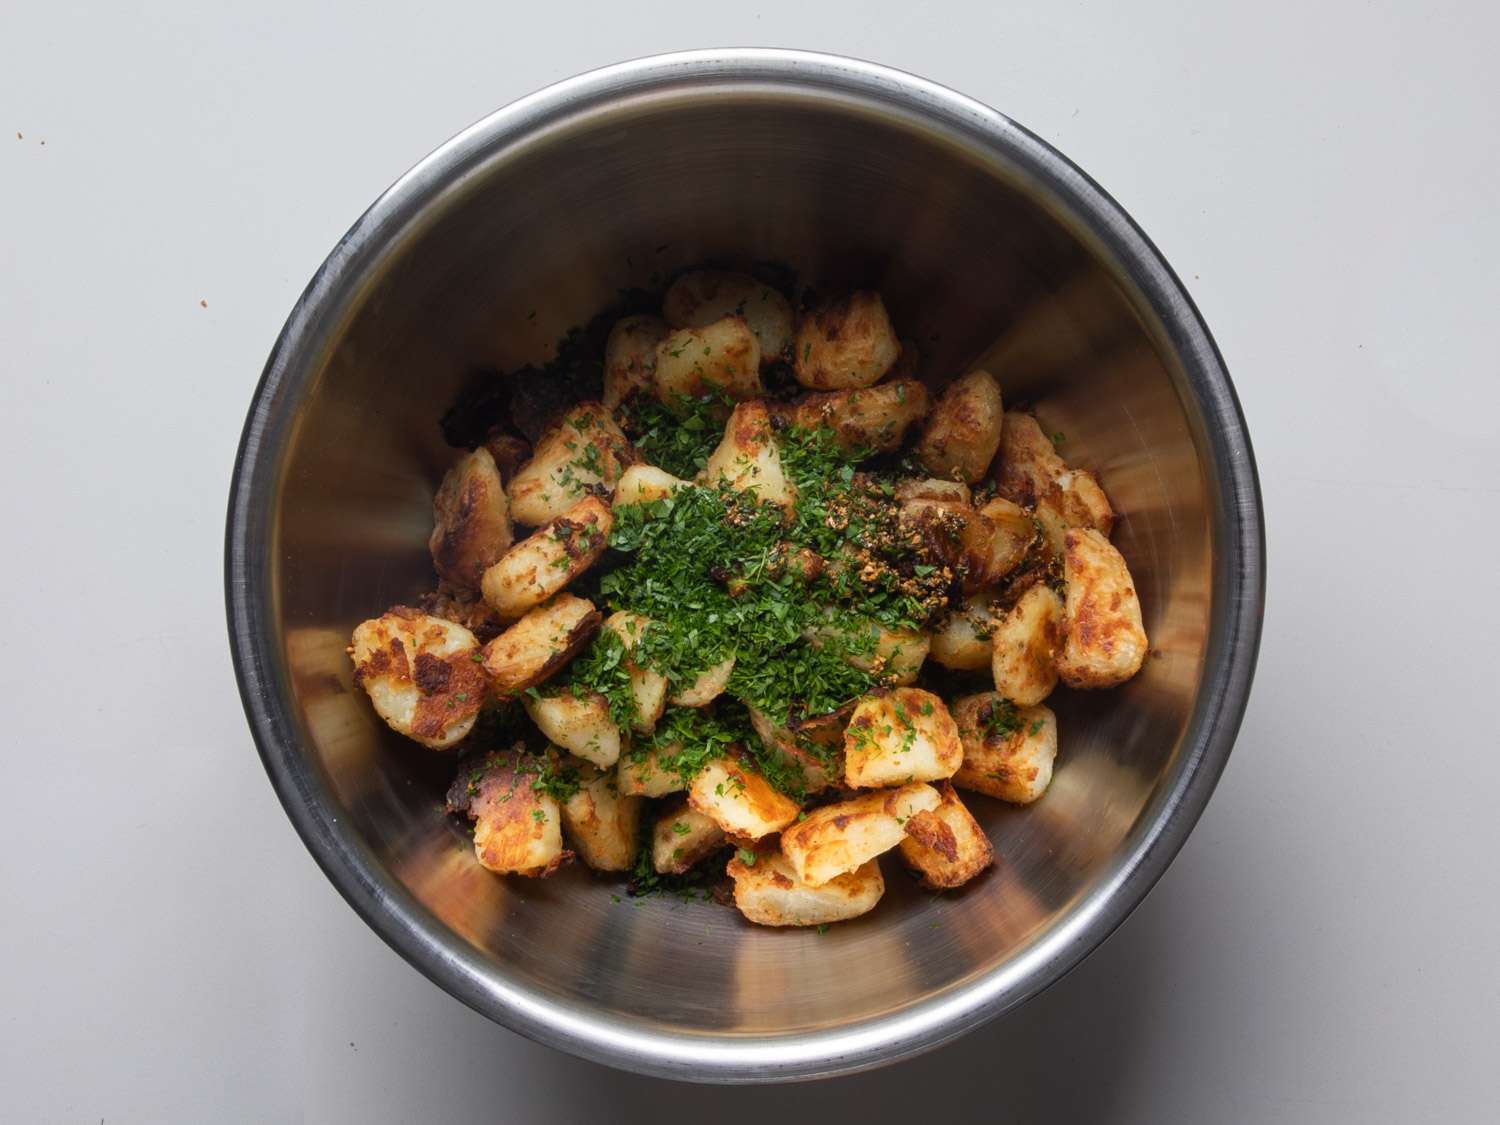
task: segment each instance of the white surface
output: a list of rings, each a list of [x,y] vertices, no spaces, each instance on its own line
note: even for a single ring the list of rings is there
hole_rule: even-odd
[[[914,3],[803,3],[616,6],[589,15],[561,4],[474,4],[420,17],[412,4],[284,5],[7,5],[0,17],[0,526],[5,527],[5,816],[0,821],[0,1120],[53,1122],[434,1121],[753,1120],[789,1107],[880,1120],[1338,1121],[1493,1120],[1500,981],[1497,915],[1497,542],[1495,301],[1500,295],[1495,7],[1487,4],[967,4],[947,15]],[[1148,902],[1081,970],[1018,1014],[930,1057],[868,1076],[787,1091],[678,1088],[573,1061],[489,1025],[419,977],[362,925],[317,871],[278,808],[247,736],[229,667],[221,604],[221,523],[235,443],[259,366],[301,287],[344,229],[388,182],[445,137],[503,102],[584,68],[657,50],[731,42],[815,47],[869,57],[935,78],[1001,108],[1079,160],[1140,221],[1191,287],[1235,374],[1258,452],[1269,522],[1270,597],[1259,677],[1239,746],[1202,824]]]

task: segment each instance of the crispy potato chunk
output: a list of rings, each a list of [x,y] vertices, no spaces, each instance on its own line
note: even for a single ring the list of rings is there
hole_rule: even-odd
[[[1074,688],[1108,688],[1127,681],[1139,670],[1149,649],[1139,603],[1128,567],[1118,550],[1098,531],[1076,528],[1066,533],[1064,559],[1066,594],[1064,613],[1065,638],[1056,665],[1063,682]]]
[[[446,474],[434,498],[434,527],[429,539],[429,548],[439,577],[457,587],[470,590],[477,589],[483,572],[503,555],[513,542],[508,502],[495,461],[489,450],[482,446],[460,459]]]
[[[842,755],[844,720],[836,713],[803,722],[796,730],[784,725],[779,725],[758,709],[746,704],[751,724],[762,743],[800,771],[803,782],[803,791],[807,794],[819,793],[843,775]]]
[[[1028,706],[1040,703],[1049,696],[1057,680],[1055,655],[1061,639],[1063,603],[1056,593],[1043,583],[1029,588],[996,624],[992,636],[992,669],[996,691],[1017,705]]]
[[[919,688],[900,687],[864,696],[855,707],[844,736],[845,780],[853,788],[869,788],[948,778],[961,766],[963,754],[957,727],[940,697]]]
[[[668,289],[663,299],[663,314],[672,328],[703,328],[729,315],[743,318],[756,338],[762,364],[783,357],[789,349],[793,331],[793,314],[790,304],[781,293],[745,274],[719,270],[697,270],[680,275]]]
[[[888,677],[888,682],[895,685],[906,685],[915,681],[930,649],[930,637],[916,630],[890,629],[872,621],[859,626],[852,631],[831,624],[808,627],[802,635],[811,644],[819,647],[836,642],[846,648],[845,659],[850,665],[878,676]]]
[[[932,890],[952,889],[967,883],[993,864],[994,858],[993,848],[987,835],[947,782],[938,784],[940,802],[935,808],[917,813],[906,824],[906,837],[899,844],[900,855],[908,866],[921,877],[922,884]]]
[[[899,519],[902,530],[916,537],[928,555],[951,567],[961,578],[964,592],[971,593],[993,586],[1024,558],[1024,548],[1018,552],[1014,536],[1009,528],[1002,528],[972,507],[955,501],[915,498],[901,502]]]
[[[614,772],[601,770],[587,762],[577,761],[570,763],[579,773],[580,787],[561,807],[562,827],[575,852],[585,865],[596,871],[627,871],[634,865],[639,845],[639,827],[645,803],[643,797],[619,794]]]
[[[556,798],[532,788],[545,761],[518,750],[488,754],[477,767],[462,769],[448,793],[448,811],[467,814],[475,823],[474,848],[479,864],[494,872],[527,876],[548,876],[572,855],[563,849],[560,808]]]
[[[660,874],[683,874],[722,847],[726,839],[724,832],[713,819],[693,809],[684,801],[680,801],[659,816],[654,825],[652,836],[652,857],[654,869]]]
[[[603,618],[590,601],[564,593],[530,611],[483,648],[483,669],[490,676],[492,693],[501,698],[513,697],[543,682],[569,663],[573,657],[588,641]]]
[[[739,403],[729,418],[721,443],[709,457],[704,470],[705,479],[711,485],[722,481],[737,491],[753,492],[759,500],[788,508],[796,502],[796,491],[783,469],[777,440],[772,430],[769,413],[764,403],[756,401]]]
[[[814,390],[834,390],[869,387],[879,381],[897,362],[901,348],[880,295],[871,291],[856,291],[825,302],[801,317],[794,342],[794,374],[800,384]]]
[[[605,502],[594,496],[587,497],[513,547],[497,562],[485,571],[481,583],[481,591],[487,603],[503,616],[515,619],[564,588],[591,566],[604,552],[613,521],[612,512]]]
[[[354,630],[350,652],[355,668],[354,681],[368,693],[376,713],[394,730],[433,749],[445,749],[469,734],[488,689],[478,661],[479,643],[466,627],[399,605],[378,618],[365,621]]]
[[[645,503],[667,498],[682,489],[691,487],[690,482],[682,480],[657,467],[638,463],[626,469],[616,487],[613,499],[614,510],[624,505]]]
[[[655,375],[656,395],[669,409],[679,410],[683,396],[696,397],[717,391],[736,401],[752,399],[761,394],[760,349],[756,337],[743,317],[729,316],[702,327],[677,329],[657,344]]]
[[[670,705],[694,708],[702,707],[713,701],[726,689],[735,664],[735,657],[730,657],[700,673],[691,683],[672,690],[666,699]]]
[[[773,788],[763,776],[743,760],[726,758],[710,762],[692,779],[688,787],[688,799],[692,807],[712,819],[729,835],[753,840],[779,831],[795,819],[800,809],[796,803]]]
[[[669,332],[667,324],[658,317],[647,315],[635,315],[622,318],[611,329],[605,345],[603,377],[603,405],[612,411],[633,394],[653,392],[656,358],[656,346]]]
[[[980,693],[954,701],[953,712],[963,744],[963,765],[953,777],[953,784],[1016,804],[1028,804],[1041,796],[1050,782],[1057,749],[1056,715],[1044,705],[1014,708],[997,693]]]
[[[1028,414],[1006,412],[996,482],[1000,496],[1024,506],[1036,506],[1040,520],[1044,511],[1065,527],[1092,528],[1108,535],[1114,523],[1114,513],[1102,488],[1095,477],[1088,472],[1069,468],[1035,418]]]
[[[930,659],[944,667],[962,671],[977,671],[991,667],[994,600],[987,593],[970,597],[949,611],[931,630]]]
[[[789,861],[772,845],[763,845],[752,851],[744,850],[728,863],[726,872],[734,880],[735,905],[749,921],[766,926],[817,926],[848,920],[870,912],[883,895],[884,881],[877,861],[872,860],[855,870],[814,888],[798,879]]]
[[[651,623],[649,619],[641,615],[620,611],[604,620],[603,627],[619,637],[627,653],[624,663],[629,676],[635,713],[631,726],[637,733],[651,733],[665,708],[668,683],[665,675],[652,668],[638,665],[629,656]]]
[[[483,445],[491,454],[503,483],[512,480],[519,469],[531,456],[532,447],[525,439],[496,427],[491,430],[484,439]]]
[[[941,803],[938,792],[929,785],[919,783],[866,794],[813,810],[781,834],[781,849],[800,881],[816,887],[857,868],[899,845],[905,836],[907,821],[919,812],[935,808]]]
[[[876,452],[892,452],[901,447],[909,427],[927,415],[929,394],[921,383],[908,379],[866,388],[806,395],[790,405],[776,409],[778,414],[794,425],[809,429],[825,426],[831,428],[839,445],[846,450],[867,449]]]
[[[612,718],[606,698],[597,692],[574,694],[572,690],[565,688],[553,694],[537,697],[523,695],[522,702],[527,714],[544,736],[557,745],[599,767],[612,766],[620,756],[622,741],[621,731]]]
[[[1031,513],[1012,501],[996,496],[980,507],[979,511],[996,529],[995,537],[989,544],[989,571],[1003,576],[1008,574],[1024,560],[1038,533]]]
[[[950,383],[931,410],[915,448],[916,456],[928,471],[939,477],[957,477],[973,484],[983,479],[1000,445],[1004,415],[1000,387],[994,377],[984,370],[975,370]]]
[[[618,787],[622,793],[653,797],[659,797],[686,790],[689,782],[682,775],[662,762],[663,757],[669,758],[681,752],[681,744],[674,743],[659,752],[638,747],[628,750],[620,757],[617,768]]]
[[[570,411],[541,436],[531,459],[516,472],[508,487],[512,518],[525,525],[540,526],[556,519],[573,509],[585,496],[602,489],[606,496],[637,455],[607,409],[598,402],[584,402]]]
[[[894,497],[898,503],[913,500],[923,500],[944,501],[958,504],[966,507],[971,506],[971,490],[965,482],[938,478],[910,478],[899,482],[895,486]]]

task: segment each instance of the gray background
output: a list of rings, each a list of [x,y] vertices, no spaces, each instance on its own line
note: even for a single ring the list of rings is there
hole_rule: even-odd
[[[731,1123],[793,1112],[870,1120],[1360,1121],[1494,1120],[1500,980],[1497,957],[1497,540],[1495,304],[1500,291],[1494,5],[1081,3],[618,5],[590,13],[571,5],[219,4],[5,5],[0,20],[0,523],[9,538],[3,566],[5,743],[0,837],[0,1119],[45,1122],[703,1120]],[[665,49],[729,43],[801,46],[851,53],[921,73],[993,104],[1062,148],[1109,189],[1154,238],[1197,298],[1237,380],[1260,459],[1270,535],[1269,601],[1259,677],[1239,745],[1200,827],[1150,899],[1084,967],[1020,1012],[932,1056],[862,1077],[797,1088],[727,1091],[673,1086],[570,1060],[491,1025],[430,985],[369,933],[316,870],[281,813],[250,744],[230,673],[221,607],[221,522],[235,443],[260,363],[303,284],[344,229],[385,185],[447,135],[511,98],[590,66]]]

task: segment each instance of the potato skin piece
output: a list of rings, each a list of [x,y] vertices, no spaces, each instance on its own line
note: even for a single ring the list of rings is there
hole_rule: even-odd
[[[832,430],[840,447],[846,450],[864,448],[876,452],[892,452],[900,448],[910,427],[926,415],[931,400],[925,386],[914,380],[906,379],[865,388],[805,395],[789,405],[777,408],[776,415],[801,428],[814,429],[826,426]]]
[[[639,828],[645,802],[640,796],[622,795],[618,792],[613,771],[602,771],[587,762],[575,759],[569,763],[580,773],[580,788],[561,805],[562,824],[566,837],[583,863],[593,870],[611,872],[630,870],[634,864],[639,846]]]
[[[530,612],[483,648],[483,668],[490,678],[492,692],[499,698],[513,697],[543,682],[566,665],[589,640],[601,622],[602,616],[589,601],[563,592]]]
[[[933,890],[953,889],[971,881],[994,863],[992,842],[947,781],[937,785],[941,803],[936,808],[916,813],[906,824],[906,838],[900,842],[899,851],[907,866],[919,875],[922,885]]]
[[[745,274],[719,270],[696,270],[680,275],[669,287],[663,298],[663,315],[673,328],[701,328],[730,315],[742,317],[757,339],[762,365],[787,355],[793,332],[793,311],[783,294]]]
[[[964,753],[963,765],[952,779],[954,785],[1018,804],[1029,804],[1041,796],[1051,782],[1057,749],[1056,716],[1044,704],[1016,709],[1016,725],[1008,734],[989,730],[991,717],[1004,700],[996,693],[979,693],[953,702],[953,713],[959,727]]]
[[[1067,589],[1064,610],[1065,639],[1057,659],[1057,669],[1064,682],[1074,688],[1108,688],[1127,681],[1139,671],[1149,647],[1132,578],[1123,557],[1103,535],[1091,529],[1071,529],[1065,535],[1064,574]]]
[[[562,848],[561,811],[555,797],[533,790],[536,770],[526,768],[532,756],[515,751],[489,753],[477,768],[463,770],[447,794],[449,812],[464,812],[475,822],[474,849],[479,864],[497,873],[544,878],[572,856]]]
[[[514,546],[497,562],[486,570],[481,581],[481,591],[487,603],[505,618],[516,618],[564,588],[591,566],[604,553],[613,521],[611,509],[596,496],[587,496],[569,510]]]
[[[470,732],[488,690],[484,675],[475,659],[479,652],[478,640],[463,626],[405,606],[395,606],[380,617],[362,622],[354,631],[349,652],[355,667],[354,682],[368,694],[375,711],[392,729],[433,749],[447,749]]]
[[[541,435],[534,453],[508,483],[511,517],[521,524],[538,527],[565,514],[593,491],[602,490],[606,498],[627,466],[635,461],[636,453],[608,410],[598,402],[581,402]]]
[[[727,864],[726,872],[734,880],[735,907],[752,923],[770,926],[817,926],[848,920],[867,913],[874,908],[883,894],[884,884],[878,861],[872,860],[852,872],[839,876],[818,887],[809,886],[798,879],[789,861],[772,845],[762,845],[755,850],[755,862],[749,865],[738,855]]]
[[[788,508],[796,502],[796,489],[783,471],[777,439],[773,432],[769,413],[764,402],[754,401],[737,404],[729,418],[721,442],[707,460],[703,477],[710,486],[723,482],[737,491],[753,491],[760,501]]]
[[[692,807],[715,821],[729,835],[754,840],[779,831],[794,820],[800,810],[796,803],[774,789],[766,779],[745,762],[733,759],[720,759],[707,764],[688,784],[688,799]]]
[[[1017,705],[1030,706],[1043,702],[1052,692],[1058,677],[1056,658],[1062,635],[1063,602],[1050,587],[1039,583],[1028,589],[996,624],[992,634],[992,672],[996,691]]]
[[[716,390],[737,402],[752,399],[762,394],[760,345],[743,317],[729,316],[699,328],[684,328],[673,331],[658,344],[656,352],[655,383],[657,397],[670,410],[680,410],[682,396],[697,397]]]
[[[633,394],[653,392],[657,344],[670,332],[667,324],[660,318],[649,315],[632,315],[617,321],[611,329],[605,345],[603,376],[603,405],[612,411]]]
[[[906,824],[916,813],[937,807],[940,801],[937,791],[927,784],[917,783],[890,790],[876,791],[815,809],[781,833],[781,849],[800,881],[814,887],[854,870],[883,853],[897,847],[906,834]]]
[[[880,295],[872,291],[855,291],[824,302],[804,315],[799,323],[793,347],[794,375],[799,384],[814,390],[835,390],[870,387],[889,372],[901,354],[901,348]]]
[[[853,788],[869,788],[948,778],[962,765],[963,753],[957,726],[942,699],[927,691],[910,687],[899,687],[865,696],[856,704],[844,736],[845,782]]]
[[[1096,478],[1086,471],[1068,468],[1035,418],[1028,414],[1009,412],[1005,413],[998,467],[994,478],[1000,496],[1023,506],[1036,506],[1040,520],[1044,511],[1062,527],[1084,527],[1098,530],[1107,536],[1113,527],[1114,514],[1107,497]]]
[[[676,803],[657,818],[652,831],[652,857],[654,869],[660,874],[683,874],[723,846],[726,840],[724,832],[711,818],[691,808],[684,800]]]
[[[976,369],[954,381],[944,390],[931,410],[915,448],[916,457],[936,477],[956,476],[972,485],[983,479],[1001,443],[1004,416],[1000,386],[987,371]]]
[[[549,741],[598,767],[611,767],[619,758],[622,741],[621,731],[611,716],[606,698],[597,692],[575,695],[570,689],[565,688],[556,694],[539,698],[523,695],[522,704],[531,720]]]
[[[445,475],[434,497],[434,527],[429,539],[429,547],[438,576],[454,586],[467,590],[477,590],[483,573],[509,549],[513,538],[508,501],[495,460],[487,448],[481,446],[459,460]]]

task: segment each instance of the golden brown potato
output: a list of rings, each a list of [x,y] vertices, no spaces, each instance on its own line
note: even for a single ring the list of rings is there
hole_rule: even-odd
[[[497,466],[490,451],[482,446],[460,459],[445,476],[434,498],[434,527],[429,539],[429,548],[439,577],[462,589],[477,589],[483,572],[501,557],[511,545],[512,535],[508,502]]]
[[[871,291],[857,291],[827,301],[802,316],[794,343],[794,374],[800,384],[814,390],[835,390],[868,387],[879,381],[897,362],[901,348],[880,295]]]
[[[754,849],[741,849],[729,863],[725,871],[734,880],[735,905],[750,922],[770,926],[816,926],[847,920],[869,912],[878,902],[884,891],[883,879],[877,860],[872,860],[856,870],[835,878],[817,887],[809,886],[798,879],[789,861],[771,844],[763,844]]]
[[[1044,510],[1065,527],[1093,528],[1108,536],[1113,526],[1114,514],[1105,493],[1093,475],[1081,470],[1070,469],[1057,453],[1053,443],[1032,415],[1008,411],[1005,416],[996,482],[1000,496],[1024,506],[1036,506],[1039,520]]]
[[[680,275],[668,289],[663,299],[663,314],[672,328],[703,328],[729,315],[743,318],[757,339],[762,364],[786,356],[792,339],[793,313],[789,303],[781,293],[745,274],[719,270],[697,270]]]
[[[943,701],[935,695],[919,688],[899,687],[865,696],[857,703],[844,734],[845,782],[853,788],[871,788],[948,778],[961,766],[963,755],[958,730]]]
[[[971,597],[953,608],[930,629],[930,659],[944,667],[962,671],[978,671],[991,667],[994,602],[990,594],[979,594]]]
[[[776,723],[755,707],[746,705],[753,729],[766,747],[778,753],[784,761],[798,769],[802,776],[804,793],[810,795],[820,792],[843,776],[842,751],[844,720],[835,713],[803,724],[796,730]]]
[[[1022,563],[1038,533],[1031,514],[1019,505],[1007,499],[994,497],[979,508],[979,512],[995,527],[995,537],[989,542],[987,570],[1005,576]]]
[[[951,502],[967,507],[971,506],[971,490],[965,482],[938,478],[910,478],[896,483],[894,491],[894,497],[898,503],[913,500],[926,500]]]
[[[729,316],[699,328],[683,328],[672,332],[657,345],[655,375],[656,395],[669,409],[680,410],[682,397],[697,397],[716,391],[736,401],[753,399],[762,393],[759,343],[747,323],[742,317]]]
[[[796,501],[796,489],[783,471],[777,439],[772,430],[769,413],[764,403],[756,401],[737,404],[727,423],[723,438],[706,463],[704,477],[709,485],[723,483],[737,491],[752,492],[760,501],[790,508]]]
[[[811,886],[819,886],[840,875],[856,869],[899,844],[904,837],[908,820],[919,812],[939,806],[939,793],[929,785],[919,783],[870,793],[813,810],[781,834],[781,849],[799,880]]]
[[[667,701],[670,705],[694,708],[705,706],[719,696],[726,689],[735,664],[735,658],[731,657],[701,672],[691,683],[670,690]]]
[[[572,855],[562,849],[561,812],[557,799],[534,788],[535,782],[551,760],[515,750],[488,754],[478,766],[463,770],[448,793],[448,811],[467,814],[474,822],[474,848],[479,864],[494,872],[536,877],[549,875]]]
[[[952,568],[961,578],[964,592],[973,593],[993,586],[1024,558],[1024,549],[1017,553],[1013,533],[1007,528],[1003,529],[972,507],[955,501],[914,498],[900,504],[900,525],[904,532],[915,537],[929,556]]]
[[[919,631],[887,628],[871,621],[852,632],[832,624],[808,627],[803,633],[804,639],[818,648],[834,642],[855,650],[844,656],[848,664],[882,678],[891,685],[906,685],[915,681],[930,649],[930,638]],[[862,651],[872,647],[874,651]]]
[[[507,482],[511,514],[516,521],[529,526],[541,526],[571,511],[585,496],[601,491],[607,497],[627,466],[635,460],[635,452],[607,409],[598,402],[585,402],[571,410],[540,437],[533,457]]]
[[[1063,602],[1051,588],[1042,583],[1029,588],[997,622],[992,635],[992,669],[996,691],[1019,706],[1039,704],[1049,696],[1057,680],[1055,660],[1061,636]]]
[[[613,508],[617,509],[623,505],[644,503],[667,498],[682,489],[691,487],[690,482],[682,480],[654,466],[638,464],[627,468],[617,484],[613,498]]]
[[[1074,688],[1107,688],[1127,681],[1140,669],[1149,648],[1134,585],[1123,556],[1099,531],[1075,528],[1066,533],[1064,559],[1066,594],[1064,613],[1065,638],[1056,665],[1063,682]]]
[[[633,394],[653,392],[657,345],[669,332],[667,324],[658,317],[647,315],[634,315],[622,318],[612,327],[605,345],[603,377],[603,405],[612,411]]]
[[[491,429],[485,439],[483,445],[491,454],[503,483],[512,480],[519,469],[531,457],[532,449],[527,440],[498,428]]]
[[[567,687],[547,695],[523,695],[522,702],[527,714],[543,735],[558,746],[599,767],[610,767],[619,759],[622,742],[621,731],[612,718],[606,697],[596,692],[583,692],[579,694]]]
[[[368,693],[375,711],[394,730],[434,749],[444,749],[463,738],[470,731],[488,690],[484,674],[477,662],[480,646],[471,632],[462,626],[405,606],[394,607],[378,618],[365,621],[354,630],[350,652],[355,668],[354,681]]]
[[[1041,796],[1051,780],[1057,748],[1056,718],[1045,705],[1016,708],[997,693],[978,693],[953,702],[953,712],[963,744],[963,765],[951,780],[956,786],[982,793],[1013,803],[1028,804]]]
[[[827,426],[832,429],[839,445],[846,450],[863,449],[873,452],[893,452],[902,445],[908,428],[926,415],[930,398],[925,387],[914,380],[901,380],[867,388],[806,395],[791,404],[777,408],[776,413],[793,425],[809,429]]]
[[[955,476],[972,484],[983,479],[1000,445],[1004,415],[1000,387],[992,375],[982,370],[975,370],[954,381],[943,392],[929,414],[915,448],[916,457],[933,476],[945,477]]]
[[[937,787],[941,801],[935,808],[915,814],[906,824],[906,838],[899,843],[900,854],[909,867],[920,876],[923,885],[934,890],[952,889],[967,883],[993,864],[994,854],[990,840],[948,782],[941,782]]]
[[[621,793],[651,797],[658,797],[687,790],[688,780],[661,760],[670,758],[681,752],[681,744],[674,743],[658,751],[636,746],[623,753],[617,765],[617,782]]]
[[[566,665],[589,640],[603,618],[589,601],[563,592],[530,612],[483,648],[483,668],[490,678],[491,691],[500,698],[511,698],[543,682]]]
[[[562,827],[576,854],[589,868],[599,871],[627,871],[633,867],[639,846],[639,828],[645,802],[642,797],[619,794],[613,771],[602,771],[589,763],[575,760],[569,763],[578,773],[580,784],[578,790],[561,805]]]
[[[635,715],[630,725],[639,733],[651,733],[666,706],[667,680],[663,674],[652,668],[638,665],[627,656],[624,663],[630,679]],[[627,653],[632,652],[650,624],[650,618],[622,611],[612,615],[604,621],[603,628],[617,634]]]
[[[660,874],[682,874],[722,847],[726,839],[724,832],[712,819],[688,806],[685,801],[679,801],[658,817],[653,827],[652,850],[653,867]]]
[[[753,840],[779,831],[795,819],[800,807],[789,798],[775,790],[763,776],[744,760],[725,758],[708,763],[688,784],[688,799],[693,808],[714,820],[728,835]]]
[[[605,502],[594,496],[588,496],[512,548],[497,562],[486,570],[481,581],[481,591],[487,603],[504,617],[516,618],[564,588],[591,566],[604,552],[613,522],[612,512]]]

